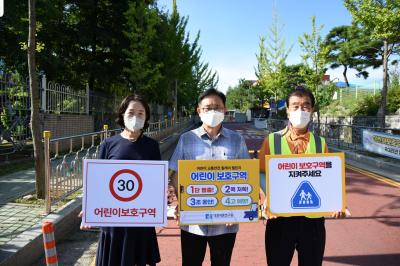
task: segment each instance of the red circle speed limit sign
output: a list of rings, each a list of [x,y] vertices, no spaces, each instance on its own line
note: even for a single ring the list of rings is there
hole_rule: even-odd
[[[112,195],[119,201],[128,202],[133,200],[139,196],[142,190],[142,181],[140,175],[136,172],[132,170],[128,169],[123,169],[116,172],[111,178],[109,184],[109,188]]]

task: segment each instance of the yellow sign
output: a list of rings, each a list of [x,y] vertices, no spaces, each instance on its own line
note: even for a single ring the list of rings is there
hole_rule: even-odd
[[[345,211],[345,162],[343,153],[326,153],[323,154],[268,155],[266,157],[266,178],[267,214],[278,216],[308,216],[312,217],[328,215],[336,211]]]
[[[179,199],[179,220],[181,225],[200,224],[219,224],[232,223],[257,222],[259,215],[259,192],[260,188],[259,181],[259,160],[249,159],[242,160],[182,160],[178,161]]]

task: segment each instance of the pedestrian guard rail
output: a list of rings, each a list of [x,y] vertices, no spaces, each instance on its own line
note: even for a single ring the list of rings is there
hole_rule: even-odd
[[[57,204],[60,200],[64,199],[82,188],[83,184],[82,174],[83,166],[83,159],[94,159],[98,158],[100,144],[103,140],[121,132],[121,129],[115,129],[109,130],[107,125],[104,125],[104,129],[101,131],[59,138],[51,138],[51,132],[47,131],[44,132],[45,167],[46,187],[46,212],[50,213],[53,205]],[[194,117],[186,117],[176,120],[166,120],[153,123],[150,123],[148,128],[144,134],[159,141],[164,139],[176,132],[188,127],[195,122]],[[63,154],[61,148],[67,145],[69,146],[68,152]]]
[[[328,144],[335,147],[340,148],[368,153],[370,153],[364,149],[362,142],[362,132],[364,129],[374,131],[398,135],[400,134],[400,128],[384,127],[378,126],[382,124],[378,119],[374,120],[369,119],[368,122],[357,120],[359,121],[350,120],[348,124],[344,124],[338,119],[332,119],[322,118],[319,124],[315,122],[310,125],[310,130],[319,135],[325,138]],[[275,132],[284,129],[288,124],[288,120],[282,119],[267,119],[267,124],[266,129],[270,132]],[[353,124],[357,122],[359,124]]]

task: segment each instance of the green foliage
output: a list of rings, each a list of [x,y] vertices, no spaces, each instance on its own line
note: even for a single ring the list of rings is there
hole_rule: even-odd
[[[310,74],[312,72],[303,64],[297,64],[295,65],[289,65],[285,66],[285,71],[287,79],[288,89],[292,90],[295,86],[306,83],[304,76],[308,76],[303,74],[301,74],[305,71],[309,71]]]
[[[8,108],[4,108],[0,115],[0,120],[3,128],[8,129],[11,127],[12,123],[9,109]]]
[[[379,106],[379,95],[372,95],[372,94],[364,97],[360,100],[359,100],[355,106],[351,111],[351,115],[354,116],[375,116],[377,113]]]
[[[343,2],[352,15],[354,21],[361,24],[371,33],[371,37],[378,40],[399,40],[400,24],[400,1],[396,0],[346,0]]]
[[[259,52],[256,56],[258,62],[256,70],[256,75],[258,79],[258,86],[263,92],[266,98],[276,97],[277,100],[285,97],[290,87],[288,83],[288,73],[284,70],[286,70],[285,62],[292,48],[291,46],[287,51],[286,49],[284,40],[281,35],[282,29],[278,24],[278,18],[276,13],[274,10],[272,24],[268,38],[261,36],[259,46]]]
[[[373,95],[374,94],[369,94],[353,102],[353,104],[348,105],[347,112],[344,113],[344,115],[359,116],[376,116],[380,105],[381,98],[379,94]],[[400,86],[392,83],[388,92],[388,114],[394,114],[400,107]],[[346,107],[346,104],[341,105]]]
[[[383,49],[377,52],[376,56],[381,60],[383,67],[383,87],[381,93],[381,97],[379,109],[377,116],[381,117],[385,115],[387,110],[388,78],[388,65],[391,55],[398,53],[400,53],[400,0],[346,0],[343,2],[352,15],[354,22],[358,23],[368,32],[373,39],[381,42]]]
[[[400,107],[400,86],[396,85],[398,86],[391,86],[388,93],[388,104],[387,106],[388,114],[395,114],[398,109],[399,111]]]
[[[393,114],[397,112],[396,111],[400,109],[400,71],[397,64],[397,67],[392,71],[391,76],[391,82],[389,87],[388,96],[388,103],[387,107],[388,111],[389,114]]]
[[[314,15],[311,19],[312,26],[311,33],[304,33],[303,36],[299,38],[300,45],[303,50],[302,59],[303,57],[304,66],[301,70],[301,74],[306,82],[307,87],[311,89],[314,94],[316,101],[317,110],[325,105],[327,101],[326,94],[324,90],[320,88],[322,81],[323,76],[325,72],[325,66],[327,63],[328,52],[329,52],[327,45],[324,43],[320,34],[321,30],[323,29],[323,25],[317,27],[315,23],[315,18]]]
[[[235,109],[244,112],[249,109],[255,107],[260,107],[262,104],[262,99],[257,97],[257,95],[263,94],[258,86],[254,86],[253,81],[247,81],[241,78],[238,85],[234,87],[229,87],[226,94],[226,105],[227,109]]]
[[[321,109],[321,114],[325,115],[326,116],[331,117],[346,116],[350,114],[350,109],[345,106],[344,104],[340,103],[340,101],[333,101],[331,104]]]
[[[335,84],[331,82],[328,83],[320,86],[319,86],[318,90],[318,94],[319,106],[323,106],[322,107],[329,105],[332,101],[333,96],[335,91],[337,91],[337,88]]]
[[[156,87],[158,82],[161,77],[160,68],[163,64],[155,62],[152,62],[150,56],[153,48],[152,45],[156,38],[156,25],[158,22],[158,17],[157,10],[153,8],[148,8],[145,2],[138,2],[129,3],[129,7],[125,15],[127,19],[127,29],[124,33],[130,42],[129,48],[124,50],[124,51],[127,56],[128,65],[124,69],[133,91],[143,94],[149,98],[153,98],[150,92],[155,91],[151,89]]]
[[[176,5],[174,3],[172,14],[164,12],[160,12],[160,23],[158,24],[157,37],[154,46],[154,58],[158,58],[162,62],[161,73],[162,77],[158,85],[157,95],[160,99],[169,104],[172,104],[175,94],[175,86],[177,86],[178,100],[178,106],[194,111],[198,94],[202,91],[211,87],[216,88],[218,81],[217,73],[209,68],[208,63],[201,62],[201,57],[202,51],[198,43],[200,36],[198,32],[195,39],[192,44],[189,39],[189,35],[186,31],[186,26],[188,21],[188,17],[181,17],[177,11]]]
[[[134,91],[144,94],[150,102],[173,105],[175,84],[178,84],[178,105],[193,108],[199,93],[209,87],[216,87],[218,82],[217,72],[211,70],[208,64],[201,60],[202,51],[199,43],[200,33],[192,42],[186,29],[188,18],[180,16],[175,5],[171,13],[158,9],[155,0],[138,1],[132,0],[111,1],[107,0],[45,0],[37,2],[37,35],[36,64],[38,73],[47,75],[47,79],[70,86],[75,89],[83,89],[87,83],[92,90],[123,96]],[[0,21],[0,67],[11,72],[15,71],[22,76],[27,76],[26,47],[28,28],[28,12],[27,1],[11,1],[7,6],[8,11]]]
[[[320,110],[329,104],[335,89],[333,84],[323,85],[322,82],[326,70],[325,66],[327,65],[328,59],[329,47],[324,43],[320,33],[323,29],[323,25],[317,27],[315,21],[314,15],[311,19],[311,24],[312,28],[310,33],[304,33],[302,37],[299,37],[299,44],[303,51],[302,57],[303,61],[303,66],[300,70],[300,74],[304,79],[307,86],[313,93],[315,97],[315,108],[318,120],[317,133],[320,131]]]
[[[376,51],[380,49],[381,43],[371,39],[368,33],[363,30],[356,25],[352,25],[350,26],[339,26],[331,29],[327,36],[325,38],[325,44],[328,48],[328,54],[327,59],[329,63],[331,63],[330,67],[333,69],[343,66],[343,76],[348,87],[349,85],[347,74],[348,69],[351,68],[355,69],[358,73],[357,75],[366,78],[368,77],[368,72],[364,70],[369,67],[378,68],[382,62],[376,59]]]

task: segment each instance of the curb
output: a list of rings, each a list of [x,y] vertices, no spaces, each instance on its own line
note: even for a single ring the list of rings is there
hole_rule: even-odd
[[[42,257],[44,261],[44,254],[42,230],[42,221],[47,220],[53,222],[55,231],[56,244],[72,233],[79,229],[81,219],[78,215],[82,208],[82,198],[81,196],[69,202],[59,210],[46,216],[37,224],[22,233],[15,238],[0,247],[0,266],[31,265],[36,262]],[[159,142],[161,155],[177,142],[182,133],[189,130],[195,126],[194,124],[190,127],[182,130],[164,139]]]
[[[51,221],[54,223],[55,233],[55,238],[59,241],[74,231],[74,228],[79,228],[80,220],[81,219],[77,217],[81,209],[82,200],[80,196],[78,199],[72,200],[55,213],[52,213],[46,216],[42,221],[31,228],[25,231],[9,242],[0,247],[0,266],[30,265],[40,259],[40,257],[44,257],[43,240],[41,228],[41,224],[43,220]]]

